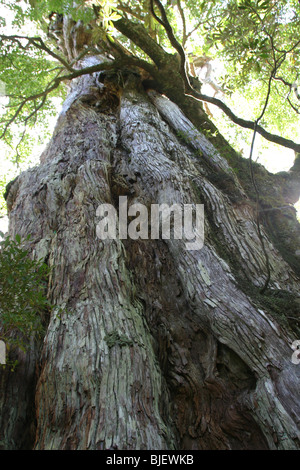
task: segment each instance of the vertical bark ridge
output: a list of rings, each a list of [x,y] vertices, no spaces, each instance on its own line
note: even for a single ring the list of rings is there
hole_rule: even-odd
[[[79,148],[76,175],[72,194],[66,206],[67,217],[63,205],[56,205],[56,217],[59,228],[50,255],[50,263],[54,267],[51,282],[51,297],[62,310],[53,313],[45,340],[42,362],[42,370],[37,389],[37,401],[38,421],[36,449],[97,449],[118,448],[122,449],[143,448],[171,448],[174,444],[172,435],[160,416],[159,401],[164,390],[164,386],[159,369],[156,363],[146,326],[143,321],[139,304],[134,299],[133,288],[124,264],[124,250],[120,241],[109,240],[101,241],[97,239],[95,230],[96,210],[100,203],[111,202],[108,171],[111,143],[116,141],[106,130],[107,119],[98,118],[96,129],[91,128],[94,110],[89,117],[86,110],[81,116],[81,107],[72,107],[82,131],[84,151]],[[104,138],[106,152],[86,160],[94,148],[100,150]],[[74,142],[68,142],[73,152],[77,142],[73,132]],[[115,132],[113,116],[109,133]],[[46,417],[41,414],[44,409],[48,409]],[[49,394],[49,382],[53,387]],[[73,165],[77,159],[73,154]]]

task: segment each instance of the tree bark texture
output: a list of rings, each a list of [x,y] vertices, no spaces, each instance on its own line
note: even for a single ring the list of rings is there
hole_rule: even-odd
[[[137,75],[108,78],[99,82],[99,74],[75,79],[51,140],[38,166],[22,173],[10,188],[7,201],[10,213],[10,234],[31,235],[32,255],[45,260],[52,269],[49,284],[49,299],[55,306],[50,316],[43,341],[34,343],[15,372],[1,372],[1,447],[7,449],[178,449],[299,449],[299,385],[300,367],[291,362],[292,344],[297,334],[285,317],[272,308],[272,298],[258,294],[266,280],[266,260],[257,230],[255,205],[249,198],[226,159],[169,99],[154,91],[145,92]],[[96,208],[103,203],[117,204],[120,195],[128,196],[128,204],[139,202],[150,208],[150,204],[205,204],[205,243],[201,250],[187,251],[184,240],[100,240],[96,235]],[[285,292],[289,299],[299,299],[299,278],[274,245],[265,228],[262,233],[271,273],[269,292]]]

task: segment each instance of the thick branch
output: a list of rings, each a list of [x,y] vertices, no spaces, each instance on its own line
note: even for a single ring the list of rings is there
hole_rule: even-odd
[[[191,87],[189,80],[186,73],[186,58],[184,50],[180,43],[177,40],[173,32],[173,30],[167,18],[167,16],[163,6],[159,0],[155,0],[150,0],[150,8],[152,14],[155,18],[165,29],[171,44],[177,51],[180,57],[180,67],[181,75],[184,81],[184,83],[187,88]],[[162,17],[162,19],[158,18],[154,10],[153,1],[155,2],[159,9]]]
[[[119,20],[114,22],[116,29],[124,35],[131,40],[147,54],[153,61],[158,67],[164,64],[168,55],[160,45],[150,36],[146,30],[143,25],[134,23],[127,19],[123,18]]]

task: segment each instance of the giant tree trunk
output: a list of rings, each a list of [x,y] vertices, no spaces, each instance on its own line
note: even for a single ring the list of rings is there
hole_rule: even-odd
[[[54,306],[42,344],[35,343],[14,372],[1,372],[1,446],[5,449],[212,449],[299,449],[299,383],[300,367],[291,362],[292,344],[297,334],[285,316],[278,313],[277,297],[284,294],[297,313],[295,299],[299,293],[299,277],[272,243],[267,231],[263,229],[264,244],[270,264],[271,276],[267,294],[259,293],[266,280],[266,260],[256,222],[256,208],[224,157],[171,101],[155,92],[144,90],[138,77],[127,73],[116,85],[117,77],[108,78],[100,85],[97,74],[81,78],[74,83],[58,121],[53,137],[38,166],[21,174],[10,188],[7,201],[10,214],[10,234],[32,235],[31,246],[33,256],[43,258],[52,268],[48,296]],[[187,251],[184,240],[100,240],[96,235],[96,208],[102,203],[118,204],[119,195],[128,196],[128,203],[141,202],[149,208],[151,204],[205,204],[205,243],[201,250]]]

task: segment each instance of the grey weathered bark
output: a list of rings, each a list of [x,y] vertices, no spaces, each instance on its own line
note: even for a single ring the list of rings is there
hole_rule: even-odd
[[[299,277],[272,242],[266,227],[262,231],[270,265],[271,277],[268,294],[258,293],[266,278],[265,257],[257,230],[255,205],[225,158],[170,100],[154,91],[145,92],[138,77],[127,72],[120,78],[120,74],[108,77],[100,84],[96,74],[79,78],[74,83],[58,121],[53,137],[42,157],[40,165],[21,174],[10,188],[7,201],[10,214],[10,234],[32,235],[31,246],[33,255],[45,259],[52,269],[49,285],[49,298],[56,307],[51,313],[43,342],[32,346],[31,351],[13,374],[1,375],[2,396],[0,402],[2,417],[1,448],[75,449],[299,449],[299,383],[300,367],[291,362],[291,345],[298,331],[286,317],[278,314],[282,294],[295,316],[299,315]],[[148,207],[154,203],[203,203],[205,208],[205,245],[200,251],[186,251],[184,240],[99,240],[96,235],[96,208],[103,202],[117,205],[119,195],[127,195],[130,203],[141,202]],[[299,229],[293,219],[293,229],[299,239]],[[30,436],[25,443],[20,440],[21,434]]]

